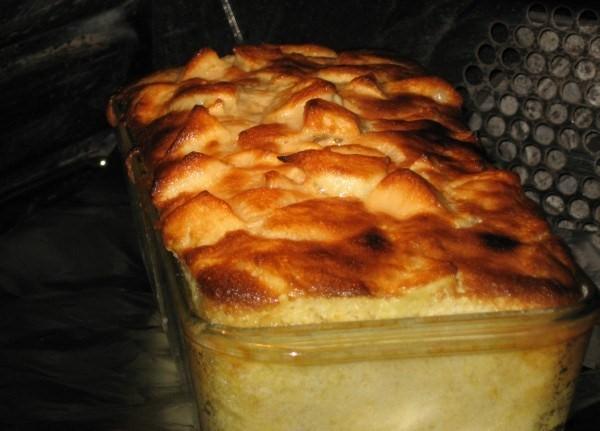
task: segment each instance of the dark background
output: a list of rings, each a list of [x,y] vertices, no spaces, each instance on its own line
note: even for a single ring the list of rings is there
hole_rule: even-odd
[[[184,399],[173,376],[168,382],[149,382],[140,369],[140,357],[152,362],[168,361],[168,350],[160,336],[160,323],[137,246],[120,159],[113,134],[103,117],[109,96],[125,84],[153,70],[181,64],[202,46],[211,46],[224,55],[241,39],[246,43],[321,43],[336,49],[368,48],[392,52],[415,59],[457,85],[462,82],[464,66],[473,60],[475,46],[488,36],[492,19],[510,23],[523,19],[525,3],[457,0],[422,2],[383,1],[229,0],[237,22],[229,21],[222,0],[174,0],[170,1],[130,0],[12,0],[3,2],[0,23],[0,227],[0,423],[1,429],[138,429],[139,422],[131,422],[131,416],[146,416],[146,429],[160,429],[158,415]],[[598,430],[598,405],[577,411],[567,430]],[[186,418],[173,422],[173,429],[187,429]],[[570,7],[584,7],[586,2],[569,2]]]

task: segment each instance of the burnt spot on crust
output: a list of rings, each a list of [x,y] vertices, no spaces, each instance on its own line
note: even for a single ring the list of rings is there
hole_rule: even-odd
[[[506,252],[511,251],[517,248],[521,243],[517,240],[506,235],[487,232],[479,233],[479,236],[487,248],[493,251],[500,252]]]
[[[273,304],[278,302],[277,298],[270,294],[269,290],[262,285],[259,281],[246,272],[232,268],[226,265],[217,265],[202,270],[197,274],[196,279],[200,289],[207,297],[222,303],[243,305],[250,306],[257,306]]]
[[[292,155],[282,155],[277,157],[279,160],[285,163],[291,163],[293,162],[293,158]]]
[[[376,228],[372,228],[353,238],[353,242],[371,251],[376,252],[383,252],[390,251],[392,247],[391,241],[387,239],[382,231]]]

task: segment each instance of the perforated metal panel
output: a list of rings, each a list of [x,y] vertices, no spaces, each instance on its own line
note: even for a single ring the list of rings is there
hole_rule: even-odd
[[[563,5],[550,9],[540,3],[524,7],[520,24],[509,24],[499,21],[490,25],[487,39],[476,47],[473,62],[464,68],[463,77],[469,126],[477,132],[489,157],[499,165],[517,173],[529,197],[540,204],[553,226],[570,229],[600,231],[600,15],[594,10],[574,10]]]

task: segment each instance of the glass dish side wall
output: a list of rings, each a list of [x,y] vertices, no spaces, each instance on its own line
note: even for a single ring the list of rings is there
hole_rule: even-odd
[[[126,172],[128,179],[128,191],[140,249],[150,284],[156,299],[161,318],[162,327],[167,336],[171,353],[175,361],[180,379],[191,399],[196,400],[194,388],[185,346],[180,317],[177,313],[177,308],[174,303],[173,290],[179,288],[180,283],[177,279],[175,273],[169,265],[165,264],[170,258],[155,228],[156,215],[148,193],[140,182],[147,174],[142,164],[131,161],[134,147],[134,143],[125,127],[121,125],[118,129],[118,135],[119,147],[125,163]],[[194,428],[200,430],[197,414],[194,418]]]
[[[397,430],[532,431],[547,431],[560,429],[565,423],[579,368],[587,340],[587,334],[582,334],[566,342],[537,349],[380,360],[375,356],[369,360],[346,362],[305,364],[255,361],[249,351],[247,360],[204,349],[188,339],[192,370],[203,431],[281,431],[300,430],[393,431]]]

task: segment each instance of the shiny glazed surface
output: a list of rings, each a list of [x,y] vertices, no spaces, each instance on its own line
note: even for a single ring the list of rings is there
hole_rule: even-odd
[[[159,212],[164,243],[186,264],[191,278],[197,285],[196,305],[200,314],[212,321],[240,326],[266,326],[549,307],[571,304],[579,297],[573,275],[573,261],[521,190],[516,175],[490,167],[482,158],[472,135],[458,119],[461,98],[446,81],[428,75],[416,64],[360,52],[338,53],[317,45],[293,46],[243,46],[222,59],[209,49],[203,49],[183,68],[156,73],[125,90],[112,101],[125,115],[108,114],[114,124],[123,121],[142,145],[136,149],[153,174],[152,200]]]

